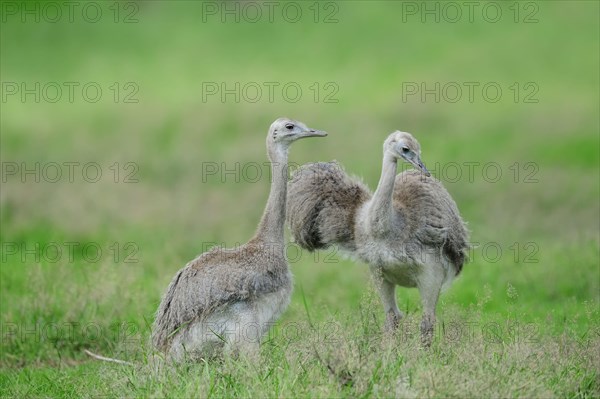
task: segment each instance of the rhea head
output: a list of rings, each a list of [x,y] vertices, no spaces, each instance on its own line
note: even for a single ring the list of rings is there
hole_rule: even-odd
[[[388,154],[394,157],[394,159],[402,159],[413,165],[417,169],[422,171],[427,176],[432,176],[420,159],[421,151],[420,146],[418,142],[411,134],[406,132],[396,131],[388,136],[388,137],[384,143],[384,154]]]
[[[304,123],[287,118],[279,118],[271,124],[267,140],[267,144],[271,146],[274,145],[279,147],[286,148],[293,142],[299,139],[309,137],[322,137],[327,136],[327,133],[323,131],[317,130],[307,127]]]

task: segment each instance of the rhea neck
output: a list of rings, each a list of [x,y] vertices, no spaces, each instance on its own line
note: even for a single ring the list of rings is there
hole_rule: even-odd
[[[391,227],[393,212],[393,195],[397,166],[397,158],[385,151],[383,158],[382,169],[380,179],[376,190],[371,200],[371,204],[369,210],[369,224],[371,231],[374,235],[383,235],[390,231]]]
[[[274,143],[270,140],[267,145],[267,151],[269,159],[271,162],[271,187],[270,192],[265,209],[256,233],[255,238],[265,244],[284,244],[284,226],[286,207],[287,181],[288,179],[288,145],[285,143]]]

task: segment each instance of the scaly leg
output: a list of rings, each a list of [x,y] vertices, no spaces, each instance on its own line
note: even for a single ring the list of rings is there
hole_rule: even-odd
[[[384,278],[381,268],[376,266],[372,266],[371,271],[372,277],[376,288],[379,294],[384,310],[386,317],[385,328],[386,332],[391,333],[397,329],[399,322],[403,316],[403,315],[398,308],[395,295],[395,285]]]
[[[435,315],[436,308],[443,281],[443,276],[437,273],[438,268],[426,266],[426,270],[421,277],[418,286],[420,293],[423,309],[423,313],[421,325],[421,342],[424,347],[429,347],[433,340],[434,327],[436,318]]]

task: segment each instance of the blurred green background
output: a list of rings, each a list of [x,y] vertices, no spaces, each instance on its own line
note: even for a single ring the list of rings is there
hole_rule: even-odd
[[[488,2],[478,2],[471,19],[462,2],[460,19],[442,2],[296,2],[293,8],[277,1],[270,22],[267,5],[226,2],[94,2],[103,14],[92,24],[95,8],[81,14],[87,3],[79,3],[70,22],[65,5],[60,20],[40,3],[26,3],[35,14],[23,14],[22,3],[3,2],[1,31],[1,127],[2,189],[0,194],[2,235],[1,322],[25,326],[51,322],[94,321],[105,327],[125,320],[137,324],[142,338],[172,274],[212,243],[230,246],[247,241],[259,220],[269,189],[264,140],[270,122],[284,115],[330,133],[328,138],[297,142],[290,151],[291,163],[336,159],[374,189],[379,178],[382,140],[395,129],[411,132],[420,140],[423,160],[453,195],[472,233],[472,241],[480,244],[462,275],[444,295],[439,308],[440,319],[449,306],[466,309],[479,303],[488,315],[518,315],[554,332],[570,328],[583,333],[599,326],[599,2],[591,1],[496,2],[502,13],[497,23]],[[317,255],[305,253],[292,266],[297,289],[283,321],[306,318],[301,291],[314,309],[314,317],[322,320],[354,312],[369,288],[367,266],[346,260],[329,250]],[[55,345],[5,338],[1,366],[9,367],[56,358]],[[52,162],[98,163],[103,174],[97,183],[86,182],[78,165],[71,183],[65,174],[55,183],[44,181],[42,168]],[[81,358],[80,347],[115,347],[110,338],[90,343],[79,337],[60,346],[61,357]],[[71,261],[64,242],[97,243],[104,251],[99,261],[89,262],[77,249]],[[63,254],[57,261],[24,253],[23,248],[43,247],[58,242]],[[418,292],[404,289],[398,293],[401,310],[420,312]],[[210,94],[206,88],[235,87],[237,82],[249,91],[235,95]],[[81,89],[88,83],[103,90],[97,102],[89,101]],[[263,164],[259,180],[241,173],[248,163]],[[482,91],[485,84],[501,88],[502,94],[493,103]],[[22,84],[35,89],[38,81],[40,99],[22,93]],[[297,102],[293,90],[281,92],[286,83],[302,88]],[[38,164],[40,181],[22,171]],[[64,82],[77,82],[71,102]],[[496,181],[494,169],[482,170],[490,162],[499,167],[501,175]],[[208,164],[220,166],[216,175],[205,174]],[[422,84],[439,92],[422,97]],[[271,102],[265,82],[276,82]],[[464,82],[475,82],[472,102]],[[468,177],[468,162],[475,162],[472,180]],[[262,97],[254,102],[256,85],[262,88]],[[54,100],[56,84],[63,88],[58,101]],[[223,167],[241,172],[220,176]],[[439,15],[424,13],[438,4]],[[454,162],[463,174],[455,179]],[[456,102],[455,86],[463,90]],[[129,172],[137,182],[125,182]],[[115,258],[114,242],[121,251]]]

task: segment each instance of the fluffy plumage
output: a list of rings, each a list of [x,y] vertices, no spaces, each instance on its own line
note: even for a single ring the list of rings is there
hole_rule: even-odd
[[[394,186],[393,201],[394,209],[400,214],[405,221],[405,228],[399,231],[398,241],[407,243],[417,248],[427,247],[442,248],[442,255],[446,256],[455,269],[456,276],[460,273],[467,256],[468,242],[468,234],[455,202],[439,180],[433,177],[427,177],[415,170],[409,170],[397,175]]]
[[[372,194],[364,184],[357,179],[349,177],[336,162],[321,162],[304,165],[294,173],[288,185],[288,192],[289,198],[287,205],[286,218],[296,242],[302,247],[309,250],[322,249],[334,244],[339,245],[350,251],[355,251],[354,230],[356,211],[360,206],[371,198]]]
[[[178,329],[193,323],[205,320],[207,316],[220,311],[237,302],[252,301],[264,295],[281,290],[291,292],[292,280],[282,248],[252,240],[240,248],[232,249],[215,248],[201,255],[189,263],[177,273],[169,285],[165,296],[158,309],[152,338],[154,346],[162,350],[168,349]]]
[[[288,196],[286,218],[293,238],[301,247],[310,251],[327,248],[331,245],[338,245],[348,251],[355,251],[357,247],[355,241],[355,227],[357,210],[372,198],[372,193],[360,179],[349,176],[336,161],[305,164],[295,172],[288,185]],[[443,247],[443,251],[459,274],[466,259],[468,234],[455,203],[447,191],[439,181],[433,177],[426,177],[414,170],[409,170],[397,175],[394,186],[394,208],[406,219],[405,229],[398,230],[397,241],[412,246],[430,245]]]

